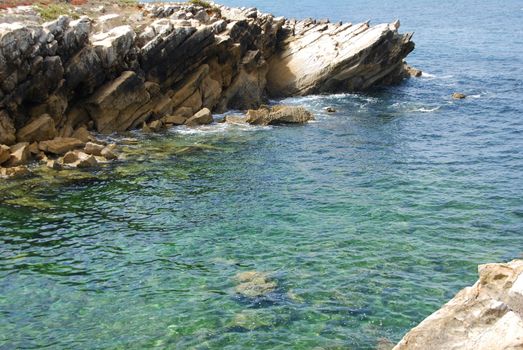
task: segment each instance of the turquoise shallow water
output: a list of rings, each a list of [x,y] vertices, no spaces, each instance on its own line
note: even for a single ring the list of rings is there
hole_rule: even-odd
[[[523,6],[516,1],[498,3],[467,0],[456,4],[356,1],[344,6],[342,1],[311,1],[276,3],[256,1],[258,7],[281,15],[301,17],[312,16],[348,20],[402,20],[404,30],[414,30],[417,47],[408,62],[431,74],[396,87],[377,89],[367,94],[343,94],[290,99],[283,102],[304,105],[316,114],[316,123],[294,127],[244,128],[216,125],[193,131],[181,129],[154,136],[130,135],[139,141],[126,146],[128,161],[66,179],[43,173],[41,178],[0,184],[0,349],[106,349],[374,349],[383,338],[394,341],[460,290],[476,280],[476,264],[520,258],[523,251],[523,82],[523,45],[519,33]],[[253,270],[269,272],[279,287],[265,298],[250,300],[235,295],[236,273]],[[455,90],[472,96],[464,101],[453,101],[448,96]],[[339,113],[328,116],[321,111],[327,106],[335,107]],[[248,7],[255,1],[241,1]]]

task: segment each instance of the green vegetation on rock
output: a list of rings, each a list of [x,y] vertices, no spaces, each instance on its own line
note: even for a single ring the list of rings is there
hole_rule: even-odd
[[[35,7],[35,9],[44,21],[50,21],[54,20],[63,15],[67,15],[78,19],[78,15],[74,13],[73,9],[68,4],[60,3],[52,3],[54,4],[43,5],[39,5]]]
[[[211,8],[212,6],[209,2],[202,0],[189,0],[188,3],[198,6],[200,6],[204,8]]]

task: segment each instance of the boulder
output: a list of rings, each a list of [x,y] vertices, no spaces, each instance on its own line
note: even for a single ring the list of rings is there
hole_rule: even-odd
[[[114,153],[114,149],[111,147],[108,146],[104,148],[101,153],[101,156],[108,160],[114,160],[118,158],[116,154]]]
[[[149,130],[153,132],[158,132],[163,129],[163,122],[160,120],[154,120],[148,124]]]
[[[35,119],[22,128],[17,132],[17,140],[20,142],[36,142],[53,139],[57,134],[54,121],[49,114],[44,114],[39,117]]]
[[[211,112],[208,108],[203,108],[185,122],[185,125],[190,126],[194,126],[210,124],[214,121],[212,117]]]
[[[335,113],[337,112],[335,108],[331,107],[326,107],[325,110],[327,113]]]
[[[273,107],[269,116],[270,118],[270,124],[287,123],[306,123],[309,121],[314,119],[311,113],[302,107],[290,106],[276,106]]]
[[[247,118],[249,117],[242,115],[227,115],[224,120],[224,122],[232,124],[248,124]]]
[[[11,148],[5,145],[0,145],[0,165],[1,165],[7,161],[8,161],[11,155],[10,149]]]
[[[314,119],[311,113],[302,107],[290,106],[276,106],[272,108],[263,107],[257,110],[248,110],[247,115],[246,122],[255,125],[270,125],[277,124],[300,123],[305,123]]]
[[[31,156],[37,156],[39,155],[41,151],[40,151],[38,146],[38,142],[33,142],[28,146],[28,150],[29,150]]]
[[[53,154],[60,155],[67,153],[67,152],[84,146],[84,142],[80,140],[73,138],[68,138],[56,137],[55,139],[47,141],[43,141],[39,143],[39,149],[44,152]]]
[[[88,142],[85,144],[84,151],[84,152],[88,154],[97,156],[101,156],[102,150],[106,147],[103,145],[97,144],[92,142]]]
[[[75,164],[77,168],[87,168],[96,167],[99,163],[95,156],[90,155],[86,155],[84,152],[84,154],[80,154],[79,157],[80,159]]]
[[[143,122],[142,129],[141,129],[143,133],[151,133],[152,131],[149,126],[146,122]]]
[[[83,126],[75,130],[71,136],[73,138],[75,138],[82,141],[83,142],[88,142],[93,140],[94,138],[85,126]]]
[[[9,160],[6,163],[7,166],[13,167],[21,165],[27,163],[30,158],[31,152],[30,154],[29,143],[23,142],[11,146],[10,151],[11,152]]]
[[[428,317],[417,326],[408,332],[394,348],[394,350],[496,350],[506,350],[523,349],[523,260],[515,260],[506,264],[492,264],[480,265],[478,269],[480,278],[472,287],[465,288],[439,310]]]
[[[452,98],[455,99],[465,99],[467,96],[465,94],[456,92],[452,94]]]
[[[70,151],[66,153],[62,159],[63,164],[71,168],[88,168],[97,166],[98,164],[97,156],[91,155],[81,151],[77,150],[74,151]]]
[[[423,73],[422,72],[421,70],[417,69],[406,64],[405,65],[404,69],[408,76],[413,77],[421,77]]]
[[[167,116],[163,118],[163,122],[166,124],[183,125],[186,121],[188,118],[178,114],[179,115],[173,115]]]
[[[69,151],[63,156],[62,161],[65,164],[70,164],[74,163],[79,160],[78,152],[76,151]]]

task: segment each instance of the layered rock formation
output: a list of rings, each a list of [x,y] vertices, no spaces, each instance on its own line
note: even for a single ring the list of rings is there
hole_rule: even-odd
[[[287,35],[281,44],[281,50],[270,59],[268,78],[268,92],[274,96],[307,95],[305,94],[345,91],[364,90],[380,82],[390,83],[401,79],[405,70],[403,58],[415,48],[410,34],[404,35],[398,34],[399,21],[389,24],[383,24],[372,27],[368,23],[352,24],[340,24],[319,23],[309,20],[298,22],[289,22],[284,26],[284,30],[293,35]]]
[[[42,142],[56,138],[89,138],[89,131],[108,133],[129,130],[157,120],[153,128],[165,125],[198,124],[212,122],[207,112],[222,112],[229,109],[255,109],[265,102],[268,96],[286,96],[323,92],[363,90],[375,84],[396,82],[406,76],[403,59],[414,47],[410,36],[398,33],[399,22],[374,26],[364,23],[358,25],[322,23],[312,20],[292,21],[262,13],[256,9],[239,9],[216,6],[205,8],[193,4],[143,4],[120,15],[118,4],[103,10],[104,14],[83,16],[78,19],[62,16],[51,22],[39,23],[37,14],[25,8],[26,22],[0,23],[0,144],[12,146],[20,142]]]
[[[432,314],[417,326],[407,333],[394,350],[454,350],[510,350],[523,349],[523,260],[515,260],[506,264],[488,264],[479,266],[479,280],[471,287],[465,288],[439,310]]]

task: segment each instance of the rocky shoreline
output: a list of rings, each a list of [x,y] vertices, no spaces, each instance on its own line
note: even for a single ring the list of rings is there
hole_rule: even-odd
[[[410,35],[398,33],[399,22],[371,26],[368,22],[357,24],[310,20],[299,21],[276,17],[253,8],[241,9],[197,2],[198,6],[188,3],[157,3],[125,6],[119,3],[97,6],[75,7],[73,13],[45,23],[35,7],[23,6],[0,11],[0,176],[8,177],[27,174],[25,163],[39,161],[54,169],[89,166],[116,158],[116,145],[108,145],[96,139],[96,134],[106,134],[140,128],[150,132],[177,125],[196,126],[213,122],[212,113],[230,110],[251,110],[244,115],[227,118],[226,122],[263,124],[297,122],[305,122],[313,117],[302,111],[287,107],[274,112],[264,105],[269,98],[343,91],[360,91],[379,84],[392,84],[418,72],[405,65],[404,58],[415,48]]]
[[[408,332],[392,350],[424,350],[428,349],[439,350],[508,350],[523,349],[523,260],[514,260],[505,264],[485,264],[478,267],[479,279],[473,286],[463,289],[451,300],[440,309],[428,317],[417,326]]]

